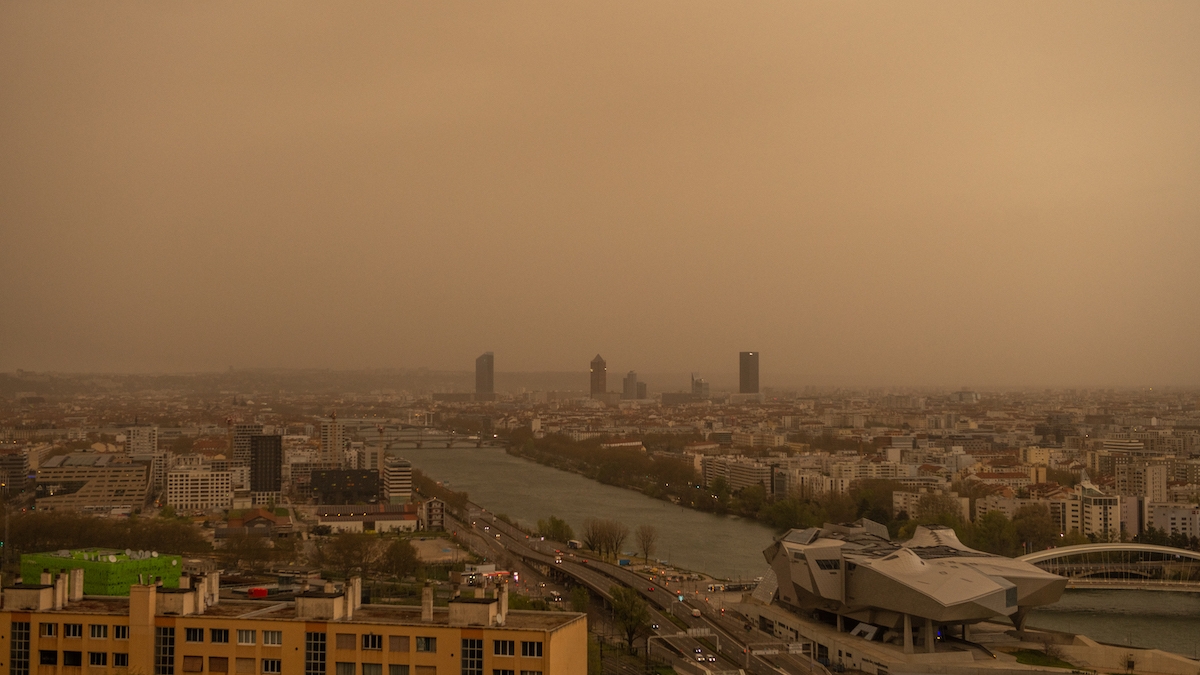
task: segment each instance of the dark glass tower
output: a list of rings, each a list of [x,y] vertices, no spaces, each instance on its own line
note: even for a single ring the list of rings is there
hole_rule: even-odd
[[[476,359],[475,368],[475,391],[477,400],[492,400],[494,396],[494,353],[489,351],[481,355]]]
[[[598,353],[590,364],[590,396],[594,398],[606,393],[606,362]]]
[[[759,352],[740,352],[739,357],[739,393],[744,394],[759,394]]]
[[[251,492],[280,492],[281,488],[283,456],[282,445],[282,437],[278,435],[254,435],[249,437],[250,453],[250,486]]]

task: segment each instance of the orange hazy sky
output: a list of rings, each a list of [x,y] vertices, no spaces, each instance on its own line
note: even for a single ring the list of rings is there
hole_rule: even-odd
[[[600,351],[613,371],[733,371],[738,350],[761,350],[764,384],[1200,384],[1200,2],[629,2],[627,3],[283,2],[2,3],[0,12],[0,370],[188,371],[246,367],[418,367],[469,370],[480,351],[493,350],[500,371],[581,370]]]

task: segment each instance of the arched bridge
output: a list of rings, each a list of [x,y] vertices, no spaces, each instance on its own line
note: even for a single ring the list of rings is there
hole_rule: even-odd
[[[1163,546],[1129,543],[1104,543],[1070,546],[1050,549],[1018,558],[1051,573],[1067,577],[1071,588],[1156,589],[1200,592],[1200,552]]]

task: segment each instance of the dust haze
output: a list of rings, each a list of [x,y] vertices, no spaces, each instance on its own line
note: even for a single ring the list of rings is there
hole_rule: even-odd
[[[1200,380],[1200,41],[1200,6],[1195,3],[710,3],[689,1],[566,6],[562,3],[4,3],[0,15],[0,241],[5,254],[0,309],[0,370],[191,372],[237,367],[470,369],[479,352],[495,351],[497,371],[582,371],[598,351],[619,372],[734,372],[738,350],[761,350],[763,385],[849,383],[936,385],[1197,384]]]

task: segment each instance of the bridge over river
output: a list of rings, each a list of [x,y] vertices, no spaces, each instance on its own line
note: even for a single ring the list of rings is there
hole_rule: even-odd
[[[1160,590],[1200,592],[1200,552],[1170,547],[1130,543],[1103,543],[1060,547],[1023,556],[1019,559],[1069,579],[1068,587],[1081,589]]]

